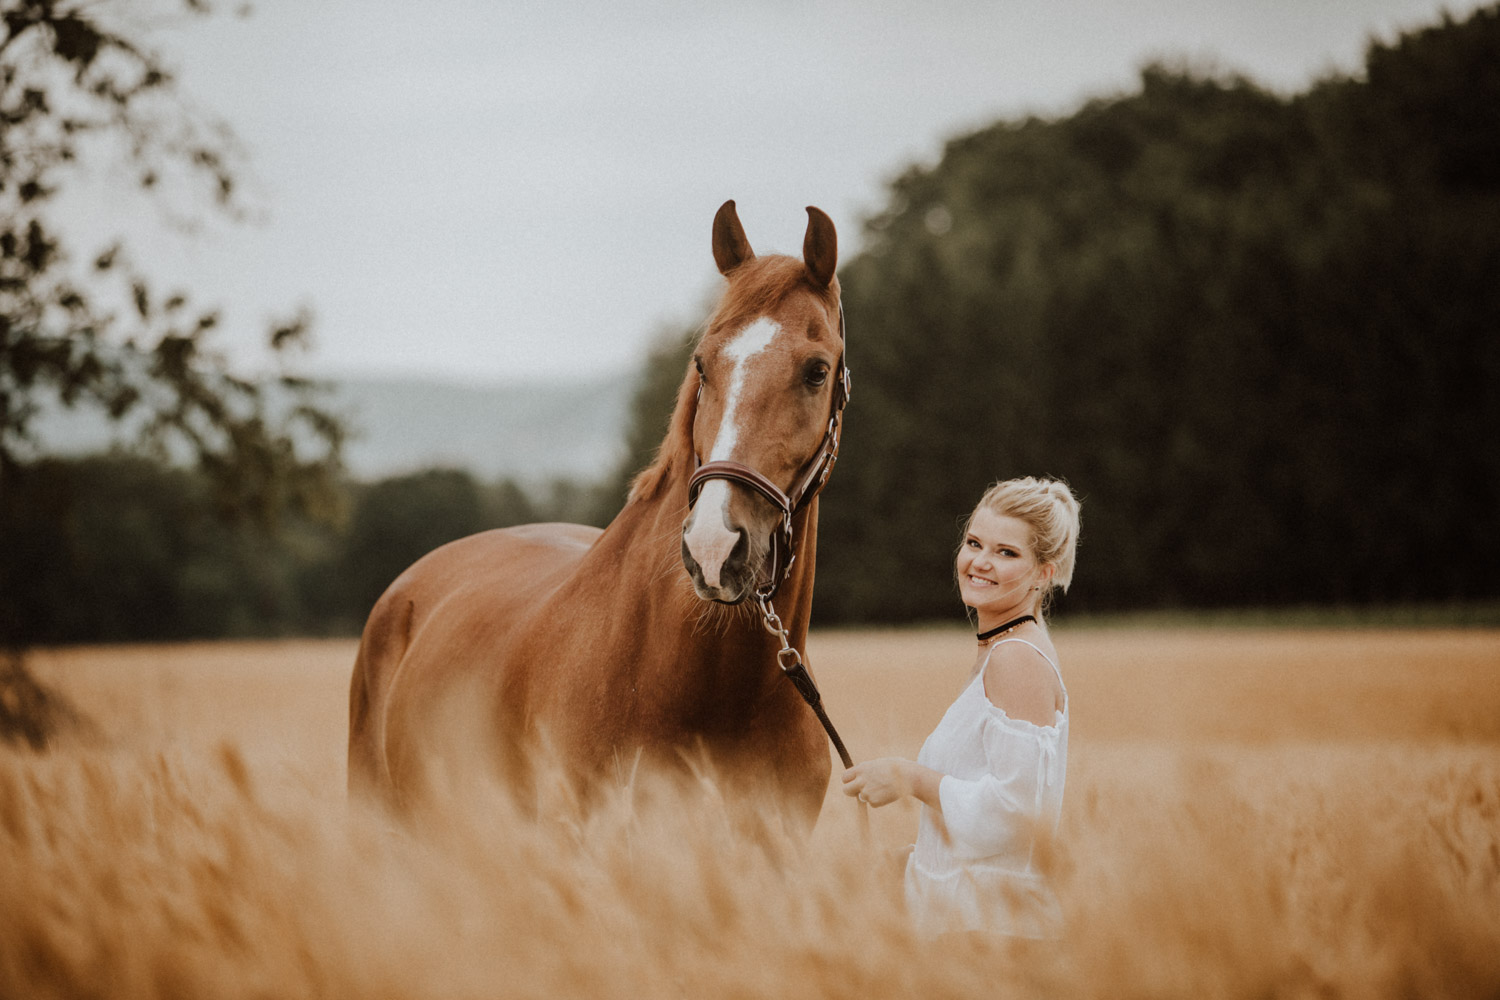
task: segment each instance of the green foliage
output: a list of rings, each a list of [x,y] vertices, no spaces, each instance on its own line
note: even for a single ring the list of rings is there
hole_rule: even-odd
[[[951,559],[957,523],[991,479],[1038,472],[1067,478],[1084,497],[1084,536],[1072,607],[1101,608],[1476,598],[1500,594],[1500,453],[1491,440],[1500,420],[1500,110],[1500,7],[1370,48],[1366,80],[1329,80],[1294,98],[1277,97],[1240,78],[1219,79],[1154,65],[1143,72],[1139,92],[1091,103],[1063,120],[1006,122],[951,142],[936,168],[910,171],[894,185],[889,209],[869,221],[866,250],[842,271],[857,388],[841,461],[822,508],[817,603],[820,620],[909,620],[952,615]]]
[[[245,378],[232,371],[213,346],[220,315],[192,304],[187,293],[156,291],[122,244],[75,253],[48,213],[55,197],[85,172],[125,179],[162,200],[177,216],[195,217],[198,205],[237,219],[239,154],[226,127],[202,117],[179,95],[169,71],[125,29],[128,9],[63,0],[0,0],[0,373],[0,645],[13,662],[11,692],[26,691],[28,738],[34,745],[67,714],[31,679],[16,651],[36,641],[255,633],[289,617],[294,585],[282,548],[263,544],[258,530],[227,528],[225,520],[275,528],[285,516],[336,519],[343,428],[319,403],[321,387],[285,371],[275,378]],[[120,426],[138,452],[156,459],[58,463],[42,455],[31,424],[47,406],[95,408]],[[268,330],[269,354],[280,357],[303,340],[309,320],[300,314]],[[195,475],[160,467],[169,457],[196,467]],[[183,0],[188,13],[206,13],[203,0]]]
[[[47,488],[24,482],[40,455],[32,434],[34,417],[47,405],[97,408],[132,435],[136,449],[158,457],[187,458],[201,470],[219,513],[271,523],[287,508],[331,517],[342,427],[319,403],[320,387],[290,374],[268,379],[242,378],[229,369],[212,342],[221,319],[214,310],[194,307],[184,292],[159,293],[120,245],[72,253],[47,211],[57,194],[86,172],[123,178],[167,203],[173,213],[195,215],[195,204],[236,219],[242,211],[237,195],[238,152],[226,128],[202,117],[178,94],[172,76],[156,58],[110,19],[126,23],[123,8],[52,0],[0,0],[0,316],[0,491]],[[267,331],[270,354],[283,355],[303,339],[308,318],[298,315]],[[187,0],[185,9],[200,14],[207,5]]]
[[[538,500],[510,480],[487,486],[461,470],[431,469],[366,484],[345,484],[349,516],[341,528],[302,517],[287,517],[274,533],[250,521],[227,522],[216,515],[211,481],[207,475],[132,456],[104,456],[74,461],[50,460],[33,465],[22,487],[0,493],[0,591],[9,596],[0,605],[0,627],[23,644],[357,633],[378,596],[406,567],[445,542],[484,530],[540,520],[560,520],[573,511],[548,506],[569,493],[555,484]]]
[[[355,508],[343,550],[340,573],[346,581],[358,581],[358,588],[352,595],[357,606],[369,609],[390,582],[423,555],[454,538],[478,532],[484,526],[481,518],[482,504],[479,484],[468,474],[459,470],[435,469],[389,479],[356,489]]]
[[[0,542],[11,555],[0,569],[5,635],[22,644],[60,640],[91,641],[140,637],[169,638],[250,633],[256,620],[272,619],[285,594],[278,591],[274,554],[244,529],[236,529],[213,516],[209,484],[201,477],[144,459],[121,457],[69,462],[50,460],[34,464],[3,493]]]

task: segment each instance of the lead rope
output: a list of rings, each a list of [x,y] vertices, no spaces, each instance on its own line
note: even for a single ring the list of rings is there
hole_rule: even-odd
[[[831,741],[845,769],[853,767],[853,761],[838,733],[822,706],[821,695],[798,650],[791,645],[789,634],[771,603],[770,594],[757,591],[755,596],[761,610],[764,628],[779,639],[781,646],[776,655],[778,664],[784,674],[793,684],[803,699],[814,712]],[[869,832],[868,803],[859,801],[861,832],[868,840]]]

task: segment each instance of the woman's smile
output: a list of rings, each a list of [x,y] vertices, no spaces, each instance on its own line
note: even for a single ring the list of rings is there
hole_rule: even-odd
[[[1025,521],[981,508],[972,517],[957,556],[955,566],[962,600],[978,612],[982,622],[1006,619],[1032,610],[1037,598],[1033,587],[1038,581],[1039,568],[1034,553],[1030,527]]]

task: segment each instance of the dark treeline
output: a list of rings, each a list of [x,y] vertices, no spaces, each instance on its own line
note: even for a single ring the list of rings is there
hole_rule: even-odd
[[[294,635],[357,634],[377,596],[413,561],[449,540],[486,529],[541,520],[588,520],[598,506],[594,492],[564,481],[530,493],[511,481],[483,485],[465,470],[431,469],[369,483],[345,483],[346,515],[332,523],[290,516],[269,527],[248,519],[226,520],[215,507],[212,483],[207,476],[136,457],[100,457],[34,464],[0,493],[0,591],[3,634],[16,644]]]
[[[893,185],[889,206],[868,223],[863,252],[841,270],[855,384],[840,464],[823,499],[815,612],[819,621],[905,621],[951,616],[957,522],[992,479],[1041,473],[1068,479],[1084,499],[1084,534],[1070,610],[1437,601],[1500,596],[1500,64],[1500,5],[1371,46],[1360,77],[1328,79],[1293,97],[1273,94],[1247,81],[1152,65],[1135,92],[1091,103],[1063,119],[1006,121],[951,142],[935,168],[911,170]],[[637,406],[658,430],[671,400],[658,386],[656,406]],[[663,362],[681,373],[685,351]]]
[[[1294,98],[1275,96],[1249,82],[1149,67],[1136,94],[1090,104],[1065,120],[1006,122],[950,143],[939,166],[900,179],[888,210],[871,221],[868,249],[842,272],[858,394],[821,527],[818,601],[823,615],[840,620],[916,619],[948,608],[955,523],[990,479],[1037,472],[1067,478],[1084,498],[1085,526],[1072,609],[1470,599],[1500,594],[1500,34],[1500,5],[1451,21],[1370,48],[1362,78],[1329,80]]]
[[[1359,77],[1328,79],[1295,96],[1272,94],[1247,80],[1153,65],[1132,93],[1092,102],[1064,119],[1007,121],[951,142],[936,167],[912,170],[893,184],[889,205],[868,222],[862,251],[841,269],[855,382],[840,461],[822,505],[815,614],[822,623],[911,621],[954,616],[951,564],[959,519],[992,479],[1041,473],[1068,479],[1084,500],[1084,533],[1070,610],[1466,600],[1500,597],[1500,59],[1500,5],[1371,46]],[[288,519],[276,530],[215,519],[213,489],[201,475],[121,457],[35,464],[0,494],[0,609],[6,630],[31,642],[355,632],[381,590],[424,551],[475,530],[534,520],[607,521],[662,435],[691,343],[684,330],[663,340],[645,363],[626,431],[631,457],[603,486],[559,485],[544,496],[441,469],[346,488],[347,517],[332,525]]]
[[[823,509],[817,598],[822,616],[840,620],[919,619],[948,611],[955,523],[991,479],[1035,472],[1067,478],[1084,498],[1085,525],[1072,609],[1468,599],[1500,595],[1500,67],[1500,6],[1370,47],[1361,78],[1328,80],[1295,97],[1276,96],[1249,82],[1151,66],[1134,94],[1091,103],[1064,120],[1005,122],[950,143],[940,164],[899,179],[888,209],[870,222],[865,252],[842,271],[856,387],[843,458]]]

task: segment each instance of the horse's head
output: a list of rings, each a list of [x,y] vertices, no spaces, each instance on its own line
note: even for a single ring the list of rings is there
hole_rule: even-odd
[[[712,245],[715,261],[729,284],[695,352],[697,395],[691,430],[693,454],[700,467],[692,485],[693,504],[682,528],[682,559],[700,598],[735,604],[774,580],[778,532],[787,541],[792,511],[815,493],[838,442],[834,430],[846,389],[838,284],[835,275],[837,244],[834,223],[821,211],[810,206],[802,260],[781,255],[755,256],[730,200],[721,207],[714,220]]]

